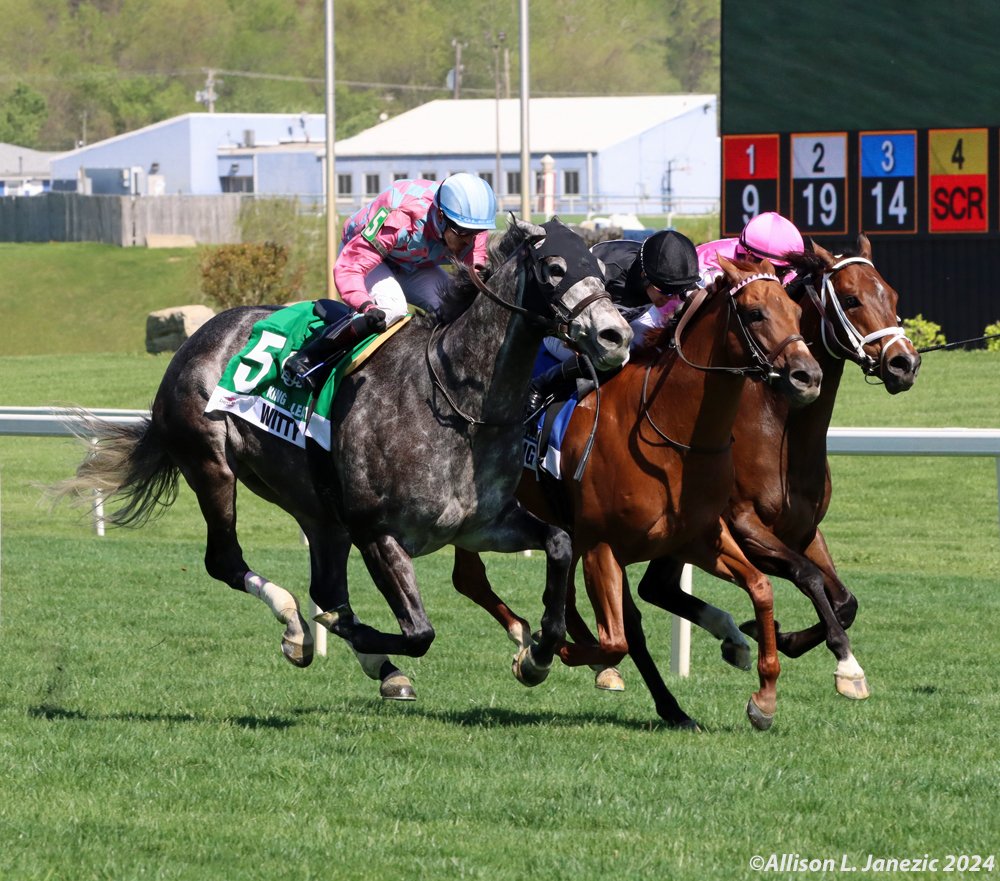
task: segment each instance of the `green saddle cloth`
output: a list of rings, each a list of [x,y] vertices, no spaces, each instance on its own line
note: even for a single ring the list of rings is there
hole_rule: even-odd
[[[306,447],[306,437],[311,438],[325,449],[330,449],[330,410],[338,387],[352,362],[379,337],[372,335],[358,342],[334,367],[316,399],[310,416],[311,389],[290,387],[281,380],[282,364],[325,324],[314,314],[312,300],[280,309],[254,325],[246,346],[230,360],[204,411],[226,411],[302,448]]]

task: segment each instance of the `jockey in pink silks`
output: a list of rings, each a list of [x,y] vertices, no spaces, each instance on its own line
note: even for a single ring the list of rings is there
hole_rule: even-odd
[[[300,386],[314,367],[335,352],[372,333],[380,333],[406,316],[409,304],[434,312],[440,304],[440,292],[449,277],[441,265],[454,258],[472,266],[486,263],[488,231],[495,228],[497,204],[492,188],[485,180],[469,173],[458,173],[439,183],[427,180],[398,180],[345,222],[342,247],[334,266],[334,280],[342,301],[358,311],[350,320],[328,325],[322,334],[285,362],[285,382]]]
[[[730,260],[747,259],[758,261],[766,257],[772,262],[784,282],[792,274],[789,265],[782,257],[789,252],[800,252],[805,249],[801,233],[789,220],[774,212],[766,212],[751,218],[744,227],[739,237],[713,241],[697,246],[702,283],[707,286],[723,273],[718,261],[719,254]]]

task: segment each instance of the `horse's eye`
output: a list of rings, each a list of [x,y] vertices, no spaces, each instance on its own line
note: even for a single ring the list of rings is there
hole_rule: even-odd
[[[844,301],[844,305],[846,309],[853,309],[858,307],[862,304],[859,298],[855,296],[847,296]]]
[[[745,316],[745,320],[750,324],[757,324],[765,319],[764,311],[759,308],[754,308],[749,310],[748,310]]]
[[[552,285],[558,285],[564,277],[566,273],[566,266],[561,259],[554,259],[545,263],[545,274],[547,282]]]

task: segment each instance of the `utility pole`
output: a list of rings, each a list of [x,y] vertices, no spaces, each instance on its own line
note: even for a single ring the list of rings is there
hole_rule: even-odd
[[[501,31],[495,35],[493,43],[495,90],[496,160],[496,176],[494,184],[495,193],[499,195],[501,191],[502,158],[501,149],[500,121],[501,117],[500,106],[500,46],[505,41],[506,33]]]
[[[195,95],[195,101],[206,106],[209,113],[215,113],[215,102],[218,96],[215,90],[215,86],[221,83],[221,80],[215,80],[215,69],[206,69],[206,81],[204,90],[197,91]]]
[[[460,93],[463,67],[461,59],[462,53],[462,49],[467,46],[467,42],[462,42],[455,38],[450,42],[455,51],[455,56],[453,84],[453,99],[460,99]]]
[[[521,215],[524,220],[531,222],[530,192],[531,186],[530,173],[530,142],[529,119],[530,85],[529,74],[529,48],[530,50],[528,0],[520,0],[519,7],[520,38],[519,42],[520,54],[521,150]]]
[[[335,47],[334,0],[325,0],[325,142],[326,146],[325,185],[326,207],[326,249],[327,253],[326,280],[328,298],[340,299],[333,278],[333,267],[337,254],[337,230],[338,224],[337,201],[337,182],[335,166]]]

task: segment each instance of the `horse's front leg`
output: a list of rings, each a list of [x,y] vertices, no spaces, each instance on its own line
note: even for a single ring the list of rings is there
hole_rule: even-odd
[[[475,536],[465,536],[463,547],[508,552],[530,549],[543,549],[546,554],[546,581],[542,599],[544,608],[541,623],[541,631],[538,641],[521,649],[514,659],[512,669],[515,677],[525,685],[532,686],[539,684],[547,677],[556,651],[564,641],[566,632],[565,613],[567,591],[571,568],[572,550],[570,537],[564,530],[546,523],[530,513],[517,502],[513,500],[492,523],[490,528]]]
[[[424,655],[430,647],[435,635],[425,612],[417,585],[412,560],[396,539],[389,535],[382,535],[358,545],[372,579],[387,601],[400,627],[400,634],[385,633],[362,623],[348,606],[340,609],[336,620],[329,625],[331,632],[349,642],[356,652],[366,655],[401,654],[416,657]]]
[[[564,645],[560,652],[560,657],[568,666],[591,665],[615,665],[628,653],[622,609],[622,588],[624,573],[611,547],[603,542],[598,542],[584,551],[581,556],[586,587],[595,615],[598,634],[598,643],[573,643]]]
[[[730,532],[720,520],[721,532],[706,536],[699,546],[692,548],[695,562],[710,573],[740,585],[749,595],[754,609],[758,638],[758,661],[757,665],[760,687],[758,691],[752,694],[746,708],[751,724],[759,730],[766,730],[771,726],[776,708],[776,684],[780,671],[775,632],[773,590],[770,580],[749,562]]]
[[[837,660],[834,683],[839,694],[854,699],[864,699],[870,695],[863,669],[854,657],[841,615],[848,624],[852,622],[857,602],[839,580],[822,536],[816,532],[804,555],[789,547],[775,534],[754,518],[741,518],[732,523],[733,533],[755,566],[765,572],[791,581],[811,602],[819,619],[818,623],[802,631],[784,632],[775,624],[778,649],[788,657],[798,657],[824,642]],[[746,622],[740,627],[744,632],[756,638],[756,622]]]
[[[308,533],[311,567],[310,597],[319,611],[314,620],[320,625],[335,633],[342,618],[349,616],[354,624],[359,623],[350,607],[347,574],[347,567],[351,544],[347,536],[331,535],[330,524],[325,524],[319,529],[310,526]],[[360,652],[352,645],[352,649],[364,673],[370,678],[380,683],[380,694],[383,699],[404,701],[415,700],[415,693],[411,682],[385,654],[367,654]]]
[[[730,614],[684,591],[681,586],[681,575],[684,563],[672,557],[663,557],[649,562],[638,586],[638,594],[644,600],[701,627],[721,641],[721,653],[723,660],[733,666],[743,670],[751,670],[751,656],[749,644]]]
[[[823,574],[825,593],[829,600],[839,626],[834,632],[840,640],[831,645],[829,627],[819,638],[826,636],[828,646],[837,658],[838,664],[835,673],[835,685],[838,693],[845,697],[853,699],[864,699],[870,696],[870,689],[863,669],[854,656],[846,632],[856,617],[858,605],[856,598],[840,579],[822,533],[817,529],[812,541],[803,553]]]

